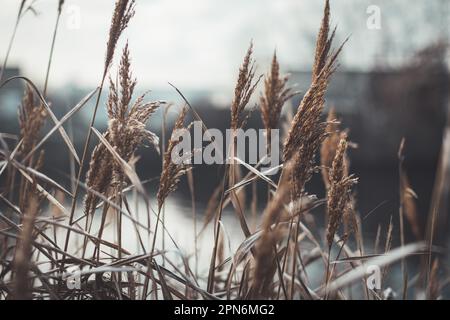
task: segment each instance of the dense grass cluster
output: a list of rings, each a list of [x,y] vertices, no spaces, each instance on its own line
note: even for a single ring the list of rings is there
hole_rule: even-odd
[[[348,130],[342,128],[333,107],[325,116],[325,96],[345,43],[334,46],[335,32],[330,25],[330,6],[327,0],[317,39],[311,84],[292,118],[282,116],[283,106],[296,94],[288,85],[288,77],[281,74],[276,52],[266,76],[257,77],[252,43],[244,57],[230,104],[232,137],[238,129],[245,127],[250,114],[248,106],[260,83],[259,111],[266,130],[287,127],[283,144],[283,161],[279,175],[271,176],[259,171],[260,163],[250,168],[237,160],[235,140],[230,145],[230,161],[221,168],[222,180],[213,193],[207,207],[203,229],[198,233],[194,195],[192,199],[194,239],[193,252],[184,253],[167,230],[165,223],[165,203],[182,179],[187,178],[192,196],[194,192],[195,169],[186,164],[174,164],[170,156],[178,141],[175,136],[161,140],[147,127],[147,121],[160,108],[164,117],[170,105],[159,101],[147,103],[145,95],[134,100],[133,93],[137,83],[132,74],[131,55],[127,44],[122,51],[117,75],[109,76],[119,39],[135,13],[135,0],[117,0],[107,41],[104,70],[100,77],[100,84],[60,120],[53,115],[46,96],[54,45],[53,41],[48,64],[45,86],[42,93],[30,79],[19,77],[4,80],[0,88],[10,81],[24,81],[27,85],[19,112],[20,134],[13,145],[0,136],[1,211],[0,216],[0,299],[341,299],[389,299],[395,297],[388,280],[392,264],[401,263],[401,287],[394,290],[397,298],[440,298],[448,282],[445,251],[433,242],[438,235],[436,226],[445,214],[443,208],[449,181],[450,130],[447,125],[427,227],[419,226],[415,201],[417,196],[410,185],[404,166],[404,140],[399,149],[400,204],[399,213],[401,246],[392,249],[393,229],[392,218],[386,231],[379,230],[374,243],[364,243],[363,224],[357,209],[357,178],[351,171],[348,149],[356,144],[349,141]],[[60,134],[73,161],[77,164],[78,171],[71,174],[73,186],[70,191],[40,171],[47,155],[41,147],[52,134]],[[137,148],[149,143],[162,156],[162,167],[157,194],[149,194],[144,181],[136,174]],[[96,99],[81,158],[64,128],[74,114],[92,99]],[[235,252],[227,252],[222,217],[227,206],[234,210],[245,239]],[[200,272],[198,254],[202,249],[196,241],[207,227],[214,229],[208,272]],[[202,121],[194,108],[183,95],[184,103],[172,131],[184,128],[190,131],[189,117]],[[94,128],[101,95],[109,84],[109,93],[107,101],[108,127],[103,134]],[[247,192],[255,192],[258,179],[267,187],[267,202],[252,200],[253,223],[249,223],[250,211],[245,205]],[[307,192],[308,183],[312,176],[321,173],[326,192],[322,200]],[[132,222],[138,249],[124,247],[124,218]],[[317,225],[311,211],[320,206],[326,214],[326,225]],[[378,266],[380,288],[370,286],[372,266]],[[16,29],[24,12],[31,9],[27,0],[21,0]],[[422,262],[411,274],[407,261],[412,256]],[[406,228],[410,228],[418,241],[407,244],[404,235]],[[59,0],[53,40],[56,36],[63,1]],[[79,287],[68,286],[67,276],[80,278]],[[144,204],[145,221],[140,221],[137,202]],[[50,131],[43,132],[43,123],[49,119],[55,123]],[[89,147],[94,137],[98,143],[90,155]],[[178,252],[177,259],[172,255],[166,242]],[[113,238],[105,236],[107,228]],[[14,41],[13,34],[7,56]],[[266,208],[258,213],[258,205]],[[192,157],[196,150],[184,156]],[[267,135],[269,147],[272,136]]]

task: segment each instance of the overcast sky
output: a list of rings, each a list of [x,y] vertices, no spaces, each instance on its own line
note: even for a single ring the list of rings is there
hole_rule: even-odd
[[[254,43],[258,69],[261,73],[266,71],[271,55],[276,47],[284,70],[308,69],[311,64],[314,39],[318,29],[323,8],[323,1],[313,0],[137,0],[136,14],[122,39],[121,49],[124,40],[129,39],[134,73],[139,81],[139,87],[149,89],[166,87],[169,80],[184,89],[209,90],[229,90],[233,85],[239,65],[251,39]],[[387,1],[381,0],[340,0],[332,1],[332,22],[338,25],[338,42],[351,34],[351,39],[341,58],[342,64],[350,68],[370,68],[387,53],[387,47],[400,46],[399,55],[403,55],[406,48],[414,50],[437,38],[448,25],[442,22],[442,7],[424,13],[423,6],[440,1],[406,0]],[[102,69],[106,41],[114,0],[66,0],[57,41],[50,83],[51,88],[57,89],[73,83],[86,88],[97,85]],[[24,73],[38,83],[42,83],[45,72],[58,0],[37,0],[34,6],[39,15],[27,14],[21,22],[10,58],[10,65],[19,65]],[[0,15],[0,61],[4,58],[19,4],[19,0],[2,0]],[[381,10],[381,30],[369,30],[366,25],[368,16],[366,10],[370,4],[378,4]],[[79,28],[75,27],[79,11]]]

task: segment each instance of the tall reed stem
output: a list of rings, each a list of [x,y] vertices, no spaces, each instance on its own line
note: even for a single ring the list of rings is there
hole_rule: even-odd
[[[12,47],[17,31],[20,20],[20,15],[19,15],[16,21],[11,38],[9,42],[8,47],[4,61],[2,67],[0,71],[0,82],[3,78],[4,70],[6,69],[7,65],[7,64]]]
[[[52,61],[55,45],[58,28],[62,10],[62,6],[64,1],[60,1],[60,3],[58,7],[57,17],[54,28],[51,46],[49,58],[47,66],[47,68],[44,86],[43,92],[43,96],[46,97],[47,93],[48,84],[50,71],[51,67]]]

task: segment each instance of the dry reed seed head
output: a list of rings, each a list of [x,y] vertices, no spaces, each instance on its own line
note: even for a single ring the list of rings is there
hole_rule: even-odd
[[[302,100],[294,119],[285,144],[284,155],[285,160],[291,159],[294,151],[298,149],[303,143],[313,143],[307,137],[308,131],[311,127],[313,131],[312,136],[322,139],[324,138],[324,129],[320,122],[321,115],[325,102],[324,98],[328,85],[331,76],[337,68],[337,59],[346,41],[335,52],[330,52],[335,32],[329,37],[329,1],[327,0],[321,26],[317,40],[316,49],[316,55],[313,70],[312,84]],[[316,146],[318,141],[315,141]]]
[[[32,181],[26,179],[21,182],[19,189],[19,201],[18,205],[21,212],[25,212],[31,200],[30,195],[32,193],[38,196],[40,193],[37,188],[35,174],[30,174]],[[44,150],[41,150],[38,155],[36,159],[31,158],[28,162],[27,166],[34,169],[38,171],[43,167],[44,163],[44,157],[45,153]]]
[[[283,156],[285,161],[292,159],[295,153],[302,155],[297,160],[297,168],[294,169],[294,173],[292,177],[294,187],[293,192],[293,197],[299,197],[303,191],[304,186],[310,179],[314,170],[315,156],[326,136],[326,123],[321,122],[321,115],[324,107],[325,99],[325,93],[331,76],[336,69],[336,62],[343,45],[339,49],[329,57],[323,69],[318,76],[313,82],[310,88],[303,98],[291,125],[287,138],[284,145]]]
[[[338,182],[342,180],[346,171],[345,166],[344,158],[347,148],[347,144],[346,137],[343,137],[340,141],[338,145],[334,159],[330,171],[330,178],[331,182]]]
[[[304,191],[305,184],[310,180],[315,170],[315,155],[320,146],[320,145],[324,138],[324,124],[320,122],[317,128],[311,127],[309,133],[305,136],[307,143],[302,143],[298,151],[298,157],[295,157],[295,166],[292,172],[291,180],[292,190],[291,194],[294,200],[299,198]]]
[[[260,106],[262,118],[266,130],[277,129],[282,109],[285,102],[291,98],[294,94],[289,87],[286,87],[288,76],[280,76],[279,65],[275,51],[274,53],[270,72],[265,76],[264,83],[264,91],[260,98]]]
[[[131,106],[131,102],[136,82],[136,80],[132,78],[130,56],[127,44],[124,48],[118,74],[118,83],[120,87],[120,92],[115,83],[110,78],[110,84],[108,100],[106,106],[109,119],[107,132],[102,134],[124,161],[128,162],[132,159],[137,148],[147,142],[151,143],[159,151],[159,139],[154,133],[146,129],[146,123],[150,117],[156,110],[160,106],[159,102],[144,103],[145,94],[136,99]],[[114,159],[103,143],[99,142],[94,151],[91,157],[90,166],[86,178],[86,184],[88,188],[105,195],[114,188],[118,190],[123,182],[125,176],[122,168]],[[95,209],[99,198],[89,191],[85,200],[85,214],[92,213]]]
[[[84,212],[86,215],[94,212],[99,201],[98,197],[89,191],[92,190],[101,194],[106,194],[111,182],[111,178],[113,169],[112,165],[114,161],[112,156],[103,144],[100,143],[94,148],[89,165],[89,169],[86,175],[86,184],[88,191],[84,200]],[[102,135],[107,139],[107,132]]]
[[[330,170],[330,186],[327,197],[328,224],[326,232],[326,237],[328,245],[331,246],[333,242],[334,235],[338,229],[345,211],[349,203],[350,195],[352,186],[357,183],[357,179],[353,178],[354,177],[345,175],[344,162],[344,157],[347,146],[347,142],[345,138],[340,141],[332,167]]]
[[[106,107],[108,115],[108,118],[111,119],[117,118],[117,111],[119,108],[118,102],[119,100],[119,96],[117,88],[115,83],[110,76],[109,81],[109,88],[108,99],[106,103]]]
[[[331,44],[329,37],[330,25],[330,9],[329,0],[326,0],[323,17],[322,19],[320,28],[316,42],[315,56],[312,75],[313,80],[318,77],[324,66],[328,55]]]
[[[136,79],[132,78],[130,55],[128,47],[128,41],[124,48],[120,64],[119,71],[119,77],[121,84],[120,83],[121,89],[121,95],[120,106],[118,112],[118,119],[124,119],[133,95],[134,89],[136,85]]]
[[[152,143],[156,148],[158,145],[158,139],[155,134],[145,129],[145,125],[149,118],[156,110],[160,106],[159,102],[144,103],[145,94],[136,99],[133,105],[130,106],[135,87],[137,82],[132,78],[130,56],[127,44],[124,48],[118,74],[120,89],[120,96],[117,88],[111,79],[110,93],[107,104],[108,115],[110,119],[108,129],[110,133],[109,137],[113,146],[117,148],[120,156],[124,158],[124,160],[129,161],[136,148],[145,141]]]
[[[20,132],[23,141],[21,146],[19,152],[23,155],[27,154],[34,146],[37,141],[41,129],[44,124],[46,115],[46,111],[44,107],[41,103],[37,105],[35,102],[33,90],[30,85],[26,85],[25,92],[18,113]]]
[[[163,156],[163,166],[161,175],[160,179],[160,183],[157,195],[158,204],[159,208],[161,208],[165,200],[170,193],[176,190],[181,177],[189,170],[191,169],[191,166],[184,163],[183,162],[178,164],[173,162],[171,158],[172,152],[176,146],[179,142],[175,135],[176,131],[180,130],[184,128],[184,122],[188,111],[187,107],[183,107],[174,125],[171,137],[168,144],[167,148]],[[182,156],[188,158],[192,156],[192,153],[187,155]]]
[[[348,200],[346,205],[344,209],[343,220],[345,235],[347,237],[348,237],[352,234],[357,234],[358,230],[358,220],[356,208],[356,198],[355,193],[350,193],[348,197]]]
[[[244,110],[248,103],[255,89],[261,78],[260,76],[256,81],[253,81],[255,76],[255,68],[254,61],[252,57],[253,49],[253,43],[251,43],[244,58],[243,64],[240,68],[237,82],[235,88],[234,97],[233,101],[231,105],[231,128],[236,129],[241,128],[246,117],[243,114]]]
[[[336,121],[336,115],[335,110],[332,106],[329,111],[327,118],[326,137],[322,143],[320,151],[320,155],[322,170],[322,177],[325,185],[328,190],[329,184],[329,168],[331,168],[332,163],[335,156],[336,150],[340,140],[339,129],[339,125]]]
[[[134,15],[135,11],[134,10],[135,4],[135,0],[116,0],[115,6],[112,18],[111,23],[109,34],[109,38],[107,44],[107,48],[105,60],[104,73],[105,75],[111,63],[117,43],[122,33],[127,27],[130,20]]]
[[[331,75],[333,74],[336,69],[336,59],[342,48],[342,46],[328,59],[327,63],[317,78],[312,82],[311,86],[303,98],[291,125],[287,139],[285,143],[283,154],[285,161],[292,158],[293,153],[304,143],[309,143],[308,139],[314,136],[323,139],[325,138],[325,125],[321,123],[321,117],[325,101],[325,95]]]
[[[282,134],[282,138],[281,136],[282,141],[286,141],[288,137],[289,131],[291,127],[291,125],[293,121],[294,115],[294,111],[291,107],[287,108],[285,113],[284,120],[281,125]]]

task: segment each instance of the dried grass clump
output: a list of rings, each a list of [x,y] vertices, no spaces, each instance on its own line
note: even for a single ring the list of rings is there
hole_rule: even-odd
[[[109,119],[107,131],[102,135],[110,144],[124,161],[129,162],[132,158],[137,148],[147,142],[158,148],[158,137],[146,128],[147,121],[159,106],[159,102],[144,103],[145,94],[141,96],[131,105],[131,101],[136,83],[136,80],[132,78],[128,45],[124,48],[119,70],[120,94],[114,82],[110,79],[110,90],[107,105],[107,111]],[[113,156],[101,141],[95,148],[92,154],[89,169],[86,176],[86,183],[88,188],[101,194],[108,195],[109,191],[123,181],[124,177],[124,173],[120,164],[115,161]],[[93,192],[88,192],[84,202],[84,210],[86,214],[94,213],[99,198]]]
[[[117,75],[110,80],[107,104],[108,126],[102,136],[93,126],[108,68],[112,63],[119,38],[134,13],[134,0],[117,0],[115,6],[105,60],[105,70],[100,86],[58,122],[44,101],[58,22],[56,22],[43,94],[38,94],[42,104],[35,103],[32,89],[39,91],[30,80],[19,111],[20,140],[12,152],[4,138],[13,139],[13,135],[0,133],[0,175],[8,168],[7,192],[0,193],[0,299],[114,299],[129,300],[150,298],[172,300],[300,299],[350,299],[354,298],[385,299],[395,296],[388,286],[390,265],[400,260],[403,276],[403,299],[407,299],[408,288],[418,288],[423,298],[442,299],[449,285],[439,239],[447,235],[445,228],[445,208],[449,173],[450,127],[446,130],[429,220],[428,243],[406,243],[402,217],[407,218],[416,237],[422,238],[415,199],[404,165],[403,141],[399,150],[400,246],[393,249],[394,227],[392,216],[384,238],[379,225],[373,252],[363,242],[361,223],[357,215],[355,187],[357,180],[349,171],[347,133],[339,128],[334,109],[330,110],[326,123],[322,121],[326,91],[342,46],[336,51],[331,50],[334,31],[330,34],[330,6],[327,0],[317,41],[311,86],[296,111],[295,117],[288,118],[289,132],[285,140],[283,171],[280,177],[266,175],[259,165],[244,164],[248,174],[241,175],[233,141],[230,158],[223,170],[222,183],[214,190],[205,212],[205,224],[199,234],[196,228],[196,208],[191,157],[197,149],[182,150],[184,133],[189,133],[190,125],[185,125],[188,109],[184,106],[175,122],[167,147],[163,143],[162,170],[156,195],[158,209],[156,223],[151,222],[152,204],[143,184],[154,180],[141,181],[134,170],[137,149],[147,143],[158,148],[158,137],[146,129],[147,121],[159,106],[159,102],[144,103],[145,94],[133,101],[136,81],[132,74],[128,44],[124,48]],[[38,170],[43,164],[43,156],[34,153],[44,142],[93,96],[98,93],[76,180],[74,162],[71,169],[74,185],[71,192]],[[191,249],[184,243],[179,245],[166,224],[163,207],[187,172],[194,220],[194,240]],[[282,106],[293,94],[287,83],[287,77],[280,74],[278,59],[274,53],[270,70],[265,77],[264,88],[259,101],[264,127],[268,130],[278,128]],[[257,83],[251,44],[240,68],[231,106],[231,130],[233,134],[244,127],[249,116],[246,110]],[[268,198],[260,219],[251,232],[247,224],[248,211],[245,205],[245,194],[252,185],[252,216],[256,221],[261,203],[258,196],[260,182],[267,182]],[[326,200],[306,192],[306,184],[316,170],[315,159],[320,148],[322,176],[327,189]],[[235,250],[228,223],[222,221],[224,209],[232,203],[245,238]],[[85,214],[74,220],[80,178],[88,155],[91,161],[86,177],[88,191],[84,201]],[[367,268],[370,264],[382,268],[382,291],[372,290],[367,286]],[[425,258],[421,274],[409,278],[406,258],[413,255]],[[201,246],[208,239],[213,244],[209,269],[198,268]],[[45,138],[37,142],[46,114],[52,115],[55,125]],[[325,205],[327,215],[325,232],[314,219],[314,212]],[[98,232],[91,232],[95,212],[101,198],[104,202]],[[69,285],[72,267],[83,269],[78,289]],[[88,149],[91,131],[101,140],[90,155]],[[203,238],[207,223],[214,219],[213,239]],[[125,230],[127,239],[136,236],[137,249],[122,241]],[[70,216],[63,205],[66,195],[73,199]],[[175,88],[197,119],[201,118],[180,91]],[[122,216],[131,220],[134,231],[122,224]],[[145,205],[147,225],[142,224],[141,204]],[[334,240],[340,247],[336,256],[332,257]],[[14,174],[20,175],[20,186],[14,187]],[[65,0],[59,0],[58,5],[58,20]],[[350,233],[355,233],[356,244],[348,242]],[[162,121],[163,138],[165,133],[166,108]],[[60,240],[62,230],[66,231],[64,248]],[[27,8],[22,0],[18,18]],[[161,248],[154,250],[160,237],[162,241]],[[385,237],[384,253],[379,249]],[[321,278],[322,265],[327,278]],[[158,234],[159,223],[164,230]],[[144,229],[148,237],[140,236]],[[115,212],[111,220],[105,218]]]
[[[278,128],[280,117],[284,104],[295,95],[291,88],[286,86],[289,79],[288,75],[283,77],[280,73],[276,52],[274,52],[270,70],[264,79],[264,90],[262,95],[260,98],[260,105],[261,115],[264,126],[267,131],[267,145],[270,146],[271,137],[270,136],[270,130]]]
[[[345,166],[344,158],[347,147],[347,142],[345,138],[341,139],[331,168],[329,173],[330,177],[330,186],[327,197],[327,203],[328,223],[326,233],[327,242],[329,247],[332,245],[335,233],[336,233],[342,220],[344,213],[348,209],[352,186],[357,183],[357,179],[352,175],[348,176],[346,173],[347,170]]]

